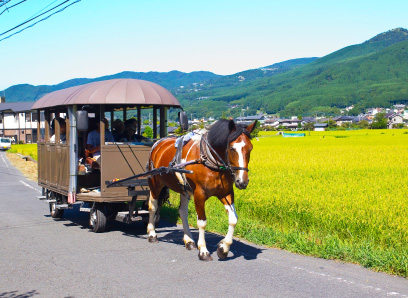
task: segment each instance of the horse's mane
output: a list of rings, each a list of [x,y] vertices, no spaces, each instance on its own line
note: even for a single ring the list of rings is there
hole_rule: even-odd
[[[207,138],[211,146],[215,148],[226,149],[228,144],[236,139],[243,133],[251,140],[251,134],[245,129],[248,125],[234,123],[235,129],[233,129],[231,133],[230,128],[230,120],[224,119],[220,119],[210,126]]]

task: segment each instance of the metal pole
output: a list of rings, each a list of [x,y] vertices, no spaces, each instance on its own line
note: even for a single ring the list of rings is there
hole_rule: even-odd
[[[76,127],[76,116],[77,106],[68,106],[69,126],[70,124],[69,131],[69,139],[66,140],[69,141],[69,163],[70,173],[69,180],[68,199],[68,203],[71,204],[75,203],[76,199],[77,181],[77,174],[78,152],[78,139]]]

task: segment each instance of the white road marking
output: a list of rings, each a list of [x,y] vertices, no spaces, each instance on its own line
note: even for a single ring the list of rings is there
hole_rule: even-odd
[[[19,182],[26,186],[27,187],[28,187],[40,193],[41,193],[41,191],[33,187],[25,182],[21,180]]]
[[[1,157],[7,168],[9,168],[9,167],[6,161],[5,160],[3,155],[1,155]]]
[[[298,267],[295,266],[294,269],[300,270],[306,272],[310,274],[322,276],[323,277],[330,281],[335,281],[343,283],[350,285],[354,285],[360,288],[377,291],[378,292],[384,292],[386,293],[383,293],[387,296],[395,296],[403,298],[407,298],[408,296],[406,295],[395,292],[387,292],[384,290],[380,288],[372,286],[366,285],[352,281],[339,277],[332,276],[332,275],[319,272],[312,271],[304,268]]]

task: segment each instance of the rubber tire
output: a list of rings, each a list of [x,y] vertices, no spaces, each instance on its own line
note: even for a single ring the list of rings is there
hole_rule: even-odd
[[[90,216],[90,226],[92,231],[96,233],[101,233],[105,231],[107,222],[106,209],[103,205],[98,204],[94,204],[96,205],[92,209],[91,207]]]
[[[64,213],[64,209],[59,209],[55,208],[56,204],[57,203],[50,203],[49,206],[50,210],[50,214],[52,218],[56,218],[57,219],[62,218]]]

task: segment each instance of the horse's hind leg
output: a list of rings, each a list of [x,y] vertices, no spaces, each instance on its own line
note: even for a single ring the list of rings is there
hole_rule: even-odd
[[[183,241],[184,239],[185,247],[189,250],[193,250],[197,248],[193,239],[188,222],[188,205],[190,200],[190,196],[187,194],[180,194],[180,204],[179,211],[180,217],[182,221],[184,233]]]
[[[150,191],[149,202],[148,201],[149,217],[149,222],[147,227],[148,239],[149,242],[158,242],[157,237],[155,230],[155,217],[158,207],[158,199],[155,199],[153,195],[152,191]]]
[[[230,249],[230,247],[233,241],[233,235],[238,218],[236,212],[234,204],[234,195],[232,192],[232,194],[223,199],[222,200],[228,214],[229,220],[229,225],[228,232],[224,239],[220,241],[218,245],[217,252],[218,257],[221,259],[225,259],[227,256]]]

